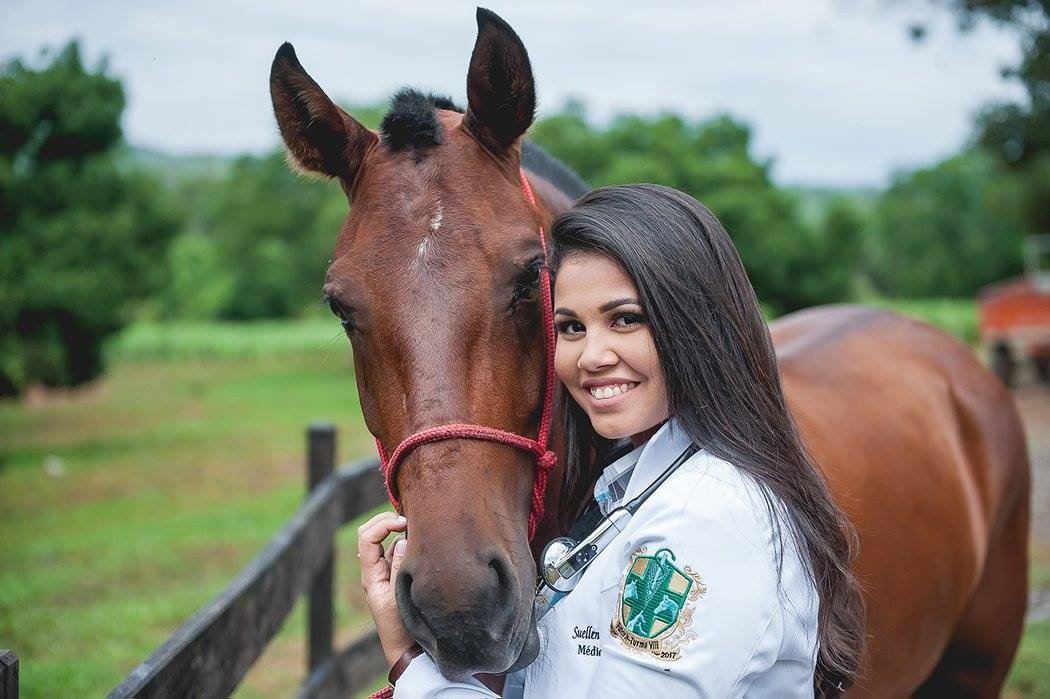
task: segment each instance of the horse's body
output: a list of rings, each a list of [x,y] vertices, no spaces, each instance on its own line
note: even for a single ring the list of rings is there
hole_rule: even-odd
[[[531,123],[536,98],[526,49],[508,25],[490,12],[479,10],[479,33],[468,72],[466,113],[417,93],[399,96],[378,135],[335,106],[303,69],[289,45],[280,48],[270,76],[276,117],[294,166],[339,179],[353,203],[336,246],[324,289],[350,336],[365,422],[389,450],[420,429],[455,423],[482,425],[523,435],[536,435],[545,363],[537,301],[521,291],[535,284],[535,265],[542,255],[537,232],[578,195],[576,183],[535,152],[522,154],[522,135]],[[924,691],[946,695],[996,695],[1016,649],[1025,611],[1029,470],[1019,418],[1009,393],[958,343],[933,328],[891,314],[862,309],[824,308],[791,315],[772,326],[787,397],[811,452],[861,539],[857,574],[863,587],[868,619],[863,678],[856,695],[901,696]],[[534,555],[545,539],[562,530],[578,503],[566,498],[557,466],[546,495],[547,515],[532,543],[526,537],[534,464],[530,454],[493,442],[456,439],[422,445],[405,457],[394,483],[411,526],[407,552],[397,583],[398,605],[407,627],[449,678],[522,667],[539,653],[531,600],[535,578]],[[517,172],[524,165],[538,200],[534,209],[521,191]]]
[[[996,696],[1013,657],[1022,628],[1027,596],[1029,467],[1021,423],[1011,396],[1001,383],[979,364],[968,348],[932,327],[886,312],[856,307],[825,307],[793,314],[774,323],[772,329],[786,393],[807,445],[828,480],[836,500],[856,528],[861,542],[857,574],[863,587],[867,612],[866,677],[854,693],[876,696],[906,696],[921,690],[939,696]]]

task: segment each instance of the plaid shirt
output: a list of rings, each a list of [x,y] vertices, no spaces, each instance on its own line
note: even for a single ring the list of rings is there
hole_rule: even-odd
[[[624,496],[634,469],[641,453],[641,448],[637,448],[606,467],[595,483],[594,490],[594,497],[603,515],[606,516],[619,505]]]

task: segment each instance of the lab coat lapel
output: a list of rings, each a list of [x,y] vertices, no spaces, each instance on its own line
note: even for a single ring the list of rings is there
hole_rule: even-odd
[[[636,465],[632,473],[623,499],[620,504],[624,505],[650,485],[685,449],[691,441],[673,418],[666,421],[643,446]]]

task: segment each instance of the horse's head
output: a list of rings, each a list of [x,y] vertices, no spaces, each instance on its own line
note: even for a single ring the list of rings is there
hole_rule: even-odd
[[[399,93],[378,134],[365,128],[333,103],[303,69],[290,45],[280,47],[272,67],[271,90],[275,112],[293,166],[339,180],[352,203],[326,276],[324,291],[350,336],[363,414],[369,430],[390,450],[420,429],[456,423],[483,425],[530,437],[536,435],[542,404],[544,368],[543,331],[536,284],[543,253],[538,233],[550,211],[532,208],[519,186],[520,138],[533,120],[535,98],[532,74],[525,48],[511,28],[491,12],[478,10],[479,31],[467,78],[468,109],[462,114],[450,104],[409,91]],[[420,445],[402,462],[394,485],[410,527],[406,558],[397,582],[397,602],[409,631],[427,649],[445,675],[453,679],[477,672],[499,672],[531,662],[538,649],[532,614],[535,568],[526,531],[534,473],[534,455],[494,442],[454,439]]]

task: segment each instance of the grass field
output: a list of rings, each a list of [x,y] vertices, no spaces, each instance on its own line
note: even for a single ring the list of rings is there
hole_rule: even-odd
[[[343,460],[375,453],[361,422],[348,347],[334,322],[307,321],[278,324],[141,326],[130,329],[109,348],[114,364],[106,378],[78,391],[32,394],[21,402],[0,402],[0,647],[12,647],[19,656],[24,697],[84,697],[104,694],[203,603],[220,590],[284,523],[303,499],[304,430],[312,419],[333,419],[340,429],[339,455]],[[303,676],[303,614],[298,609],[237,692],[242,698],[292,695]],[[368,627],[352,553],[352,526],[341,535],[337,573],[337,641],[341,644]],[[1029,628],[1011,684],[1011,695],[1050,697],[1050,624],[1043,622]],[[956,320],[967,313],[960,304],[952,313]]]
[[[248,323],[219,323],[188,321],[161,323],[152,322],[133,325],[114,339],[107,347],[107,358],[114,362],[136,362],[158,360],[245,359],[268,357],[298,353],[319,353],[324,357],[330,356],[343,357],[348,346],[341,330],[328,316],[288,321],[259,321]]]
[[[1014,664],[1004,697],[1050,697],[1050,620],[1030,624],[1027,628]]]
[[[375,451],[361,423],[346,341],[319,352],[279,352],[254,359],[218,359],[118,364],[104,380],[77,392],[32,397],[24,403],[0,403],[0,644],[19,653],[24,697],[82,697],[103,695],[200,605],[223,587],[281,526],[303,499],[304,428],[312,419],[334,419],[340,428],[340,456],[345,459]],[[302,613],[297,611],[238,694],[246,697],[291,695],[302,676]],[[360,631],[369,622],[357,591],[354,555],[343,555],[338,570],[340,641]],[[353,551],[346,540],[340,550]]]

